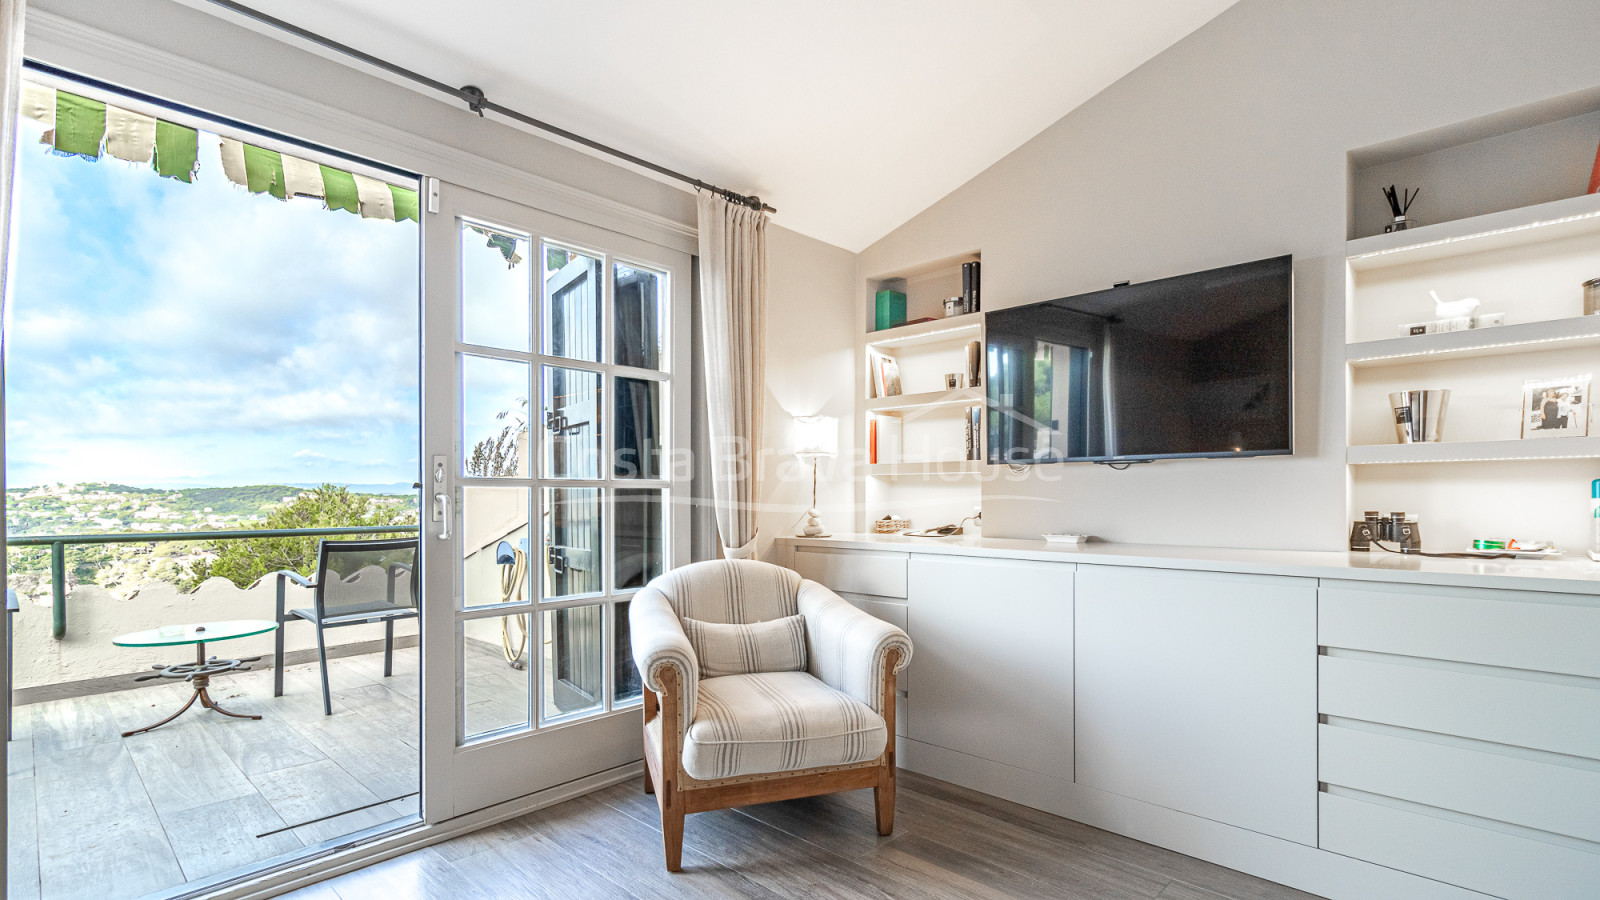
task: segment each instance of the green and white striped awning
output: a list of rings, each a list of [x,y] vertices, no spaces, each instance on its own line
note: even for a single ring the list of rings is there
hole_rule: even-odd
[[[198,132],[193,128],[36,83],[23,82],[20,114],[43,124],[47,130],[44,140],[58,152],[98,159],[103,153],[129,162],[152,165],[158,175],[191,183],[198,168]],[[368,218],[420,221],[417,190],[296,157],[220,135],[222,168],[228,179],[254,193],[266,193],[279,199],[310,197],[321,199],[329,210],[345,210]]]

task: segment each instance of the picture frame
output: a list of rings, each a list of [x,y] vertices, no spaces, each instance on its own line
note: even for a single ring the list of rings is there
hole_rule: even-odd
[[[899,365],[896,359],[887,355],[879,357],[878,362],[880,371],[881,397],[891,397],[898,396],[902,394]]]
[[[1591,374],[1553,379],[1531,380],[1524,382],[1521,409],[1521,439],[1531,439],[1589,436]]]

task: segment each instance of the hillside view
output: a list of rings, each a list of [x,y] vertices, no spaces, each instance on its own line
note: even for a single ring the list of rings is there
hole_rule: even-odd
[[[195,532],[417,523],[415,493],[367,493],[340,486],[255,485],[167,490],[100,482],[8,488],[5,493],[7,536]],[[96,584],[125,597],[151,582],[168,582],[190,590],[211,574],[246,582],[259,573],[235,570],[219,560],[236,541],[197,541],[74,545],[65,548],[68,589],[80,584]],[[10,547],[7,554],[8,584],[24,598],[48,597],[51,588],[48,547]],[[299,539],[284,556],[287,567],[299,568],[315,539]]]

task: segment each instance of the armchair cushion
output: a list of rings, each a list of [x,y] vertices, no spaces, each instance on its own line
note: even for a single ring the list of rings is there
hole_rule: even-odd
[[[682,619],[683,628],[698,661],[702,678],[769,672],[802,671],[806,670],[806,645],[804,619],[799,614],[784,618],[749,624],[730,624],[708,623],[688,617]]]
[[[655,578],[649,585],[663,596],[677,615],[714,623],[748,623],[765,621],[795,615],[797,611],[797,595],[802,576],[791,570],[756,560],[739,559],[706,561],[682,566]]]
[[[685,737],[682,753],[683,768],[692,778],[704,780],[859,763],[877,758],[886,748],[887,730],[883,718],[868,706],[800,671],[710,677],[699,682],[697,711]]]

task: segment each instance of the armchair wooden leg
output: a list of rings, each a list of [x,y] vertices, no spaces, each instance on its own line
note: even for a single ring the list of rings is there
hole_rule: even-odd
[[[666,867],[669,872],[681,872],[681,864],[685,816],[680,798],[670,797],[661,806],[661,817]]]
[[[894,824],[896,789],[895,769],[891,766],[886,768],[880,778],[880,782],[874,789],[877,831],[880,835],[887,836],[893,832]]]
[[[649,765],[647,761],[644,767],[643,776],[643,783],[644,793],[649,794],[655,794],[655,788],[652,779]]]

